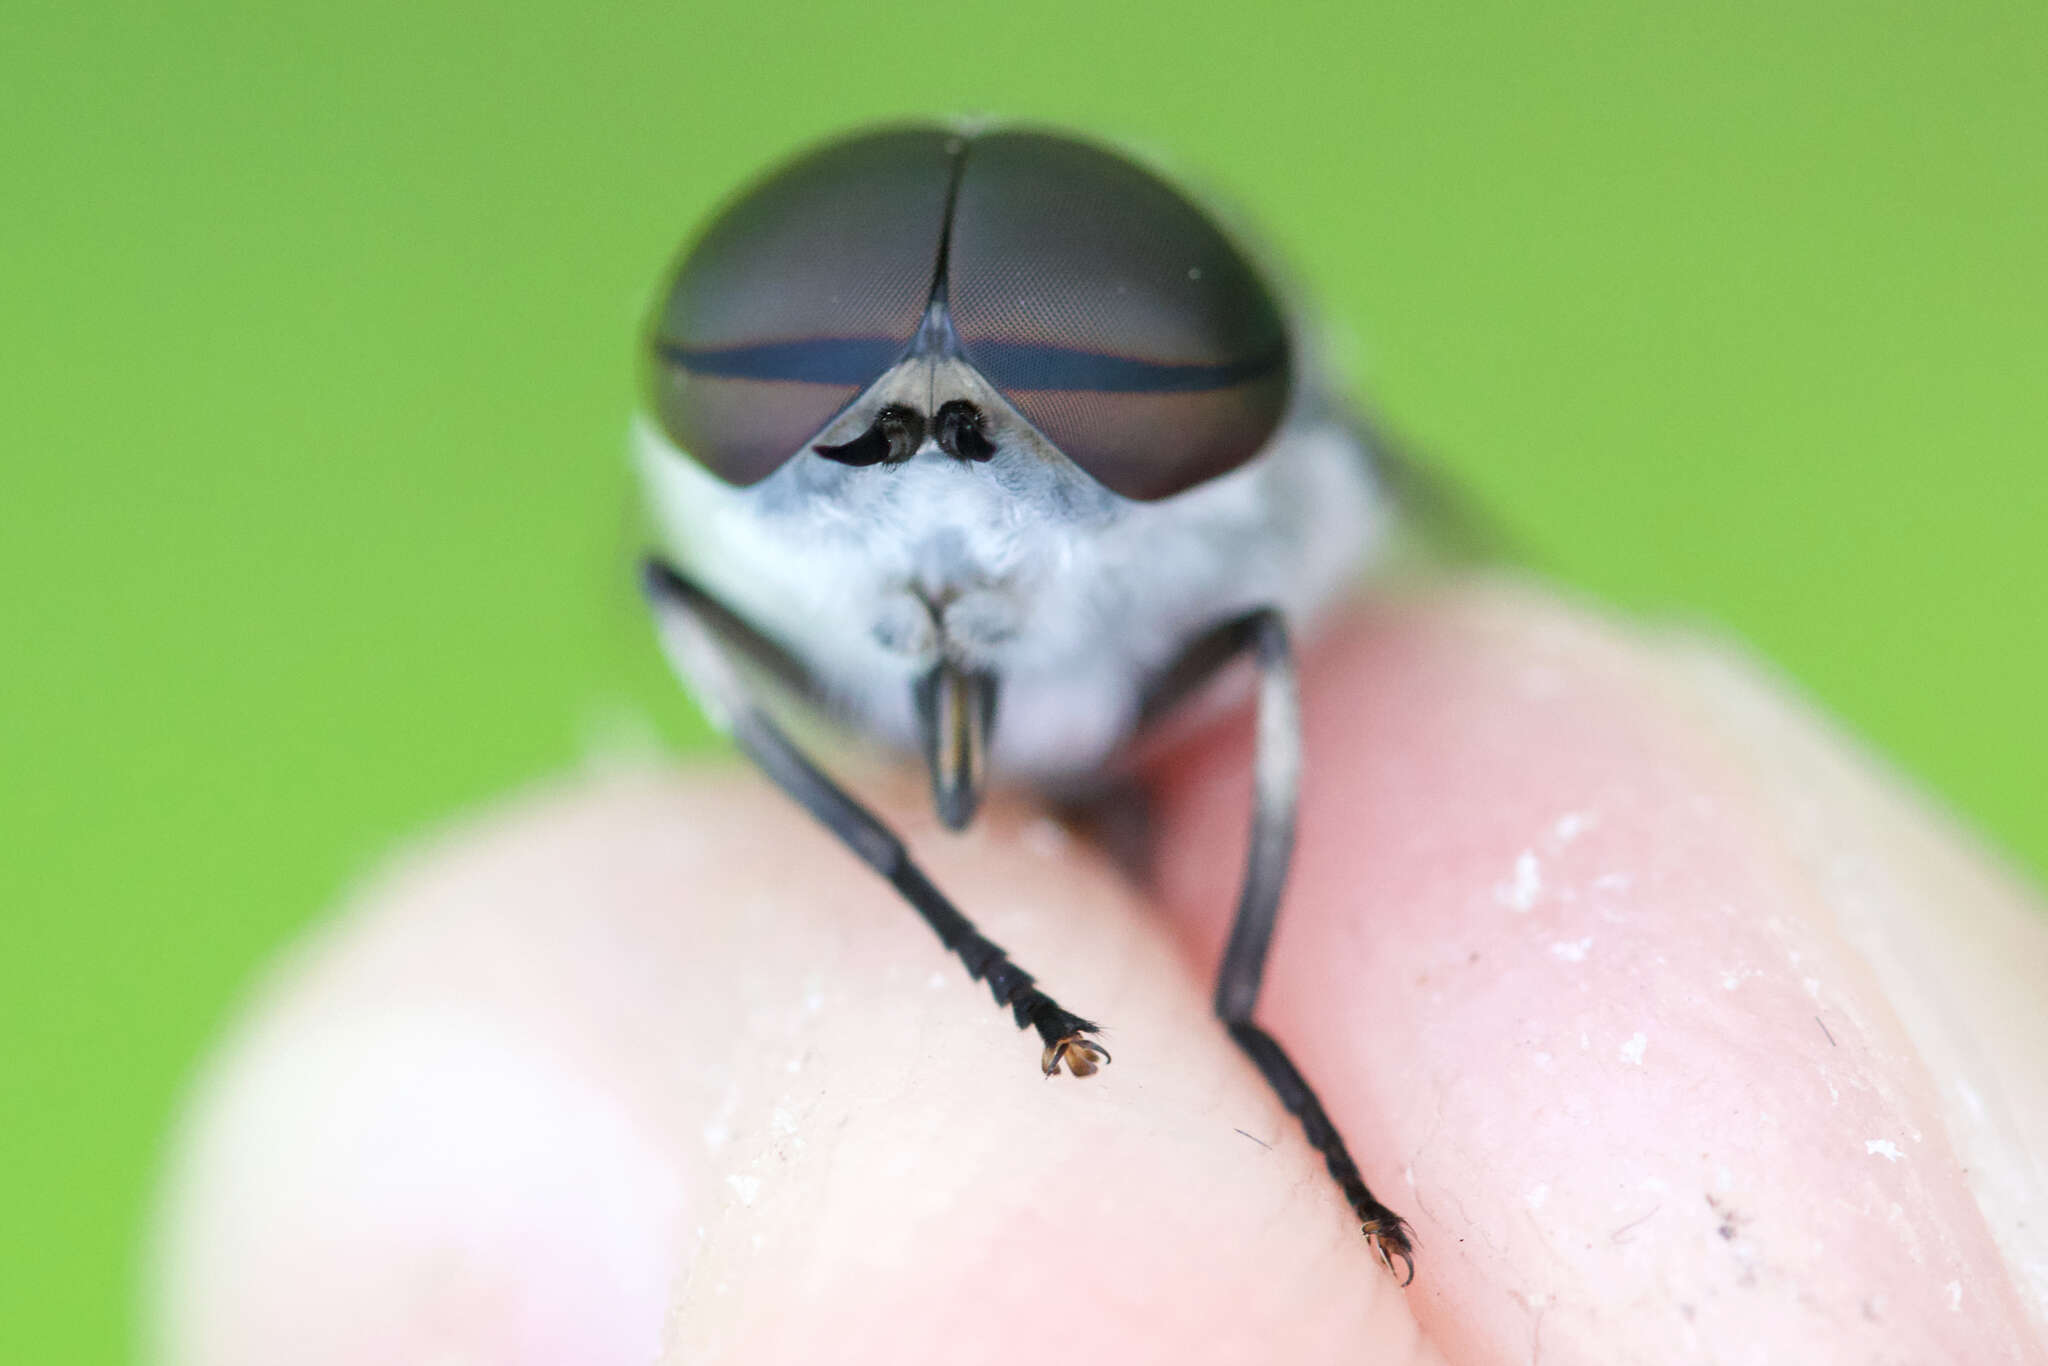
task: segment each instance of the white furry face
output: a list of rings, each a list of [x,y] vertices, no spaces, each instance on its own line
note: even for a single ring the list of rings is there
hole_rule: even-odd
[[[755,627],[808,664],[844,720],[895,747],[916,748],[912,682],[941,658],[995,672],[1002,681],[991,763],[996,772],[1037,780],[1069,780],[1096,770],[1130,736],[1145,689],[1205,629],[1260,606],[1278,606],[1297,627],[1307,621],[1379,544],[1383,507],[1353,433],[1301,400],[1263,453],[1239,469],[1166,499],[1138,503],[1109,492],[1064,458],[965,368],[918,360],[890,373],[820,436],[835,442],[863,429],[883,402],[912,396],[926,412],[958,393],[987,412],[996,454],[986,461],[961,461],[929,441],[902,464],[847,467],[806,451],[756,486],[737,489],[714,478],[643,419],[633,437],[663,547],[682,569]]]

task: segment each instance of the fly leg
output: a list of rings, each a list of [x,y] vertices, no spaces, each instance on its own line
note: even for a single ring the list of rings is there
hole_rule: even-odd
[[[1250,651],[1259,670],[1254,773],[1254,804],[1249,852],[1238,903],[1215,989],[1214,1008],[1238,1046],[1248,1055],[1291,1114],[1295,1115],[1390,1272],[1399,1260],[1404,1286],[1413,1278],[1412,1242],[1407,1223],[1374,1196],[1317,1096],[1281,1046],[1252,1019],[1293,849],[1302,753],[1299,703],[1294,659],[1280,612],[1268,607],[1228,623],[1200,639],[1147,703],[1148,717],[1172,706],[1233,657]]]
[[[1095,1036],[1100,1027],[1058,1005],[930,881],[889,828],[812,763],[756,703],[733,663],[735,653],[753,660],[806,696],[818,695],[800,664],[713,597],[668,566],[651,558],[643,567],[643,587],[652,606],[662,647],[674,670],[690,685],[710,716],[784,793],[791,797],[903,896],[975,979],[987,983],[998,1005],[1010,1009],[1018,1027],[1035,1029],[1043,1042],[1041,1069],[1050,1077],[1064,1064],[1074,1076],[1089,1076],[1110,1058]]]

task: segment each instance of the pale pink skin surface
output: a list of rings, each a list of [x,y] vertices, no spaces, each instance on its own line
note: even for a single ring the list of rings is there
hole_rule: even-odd
[[[286,964],[206,1078],[176,1151],[153,1263],[161,1357],[182,1363],[495,1362],[1981,1362],[2048,1363],[2048,1066],[2048,926],[2027,891],[1741,666],[1696,644],[1620,630],[1518,588],[1478,584],[1356,614],[1309,654],[1302,842],[1261,1013],[1318,1087],[1376,1190],[1415,1224],[1418,1276],[1406,1293],[1379,1267],[1291,1121],[1207,1016],[1208,988],[1243,850],[1250,724],[1241,714],[1179,741],[1154,767],[1160,833],[1154,885],[1141,889],[1079,839],[1020,803],[1001,802],[963,839],[940,834],[911,782],[865,775],[942,885],[1068,1005],[1104,1020],[1115,1062],[1096,1077],[1040,1079],[1035,1038],[1017,1033],[888,889],[752,776],[615,775],[576,783],[472,823],[413,854]]]

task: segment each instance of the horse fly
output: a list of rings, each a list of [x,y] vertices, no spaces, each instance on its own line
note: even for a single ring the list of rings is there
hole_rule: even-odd
[[[1004,1008],[1042,1040],[1041,1068],[1085,1078],[1110,1060],[1094,1023],[1057,1002],[926,877],[896,835],[805,755],[757,702],[756,684],[772,678],[855,730],[923,756],[939,821],[955,831],[971,823],[991,774],[1071,790],[1235,658],[1250,657],[1258,673],[1254,802],[1247,865],[1214,996],[1215,1013],[1305,1130],[1387,1267],[1414,1271],[1408,1225],[1372,1194],[1310,1085],[1253,1015],[1293,844],[1301,745],[1291,628],[1309,622],[1385,540],[1390,487],[1374,442],[1312,366],[1269,284],[1210,216],[1153,172],[1101,146],[1049,131],[906,126],[857,132],[778,167],[726,205],[679,260],[654,308],[644,351],[646,403],[634,437],[664,557],[647,560],[643,578],[666,656],[713,719],[770,778],[898,891]]]

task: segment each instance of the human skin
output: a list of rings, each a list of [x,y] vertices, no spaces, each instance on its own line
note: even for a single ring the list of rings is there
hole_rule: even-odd
[[[1751,666],[1713,644],[1598,618],[1520,585],[1477,581],[1359,607],[1305,652],[1306,755],[1299,849],[1259,1013],[1317,1087],[1374,1189],[1414,1224],[1417,1276],[1405,1292],[1380,1266],[1295,1126],[1206,1011],[1244,843],[1251,724],[1243,711],[1184,729],[1145,760],[1155,841],[1142,876],[1022,799],[999,799],[964,837],[940,832],[912,779],[857,769],[942,886],[1061,1001],[1102,1021],[1114,1062],[1093,1078],[1040,1077],[1036,1037],[1018,1033],[889,889],[750,773],[638,770],[564,782],[422,843],[281,966],[204,1080],[180,1136],[154,1250],[158,1355],[174,1363],[507,1362],[1795,1362],[2047,1362],[2048,925],[2028,890]]]

